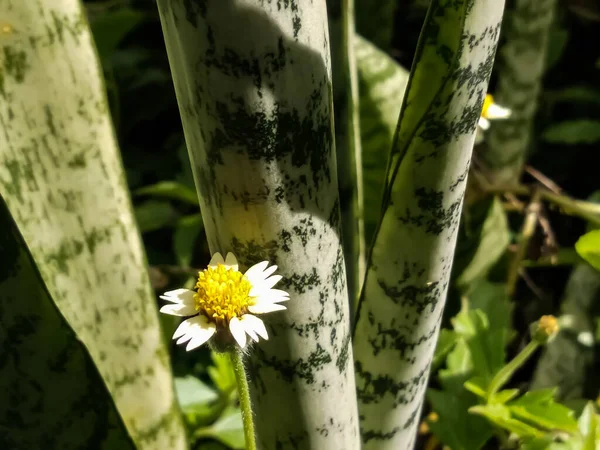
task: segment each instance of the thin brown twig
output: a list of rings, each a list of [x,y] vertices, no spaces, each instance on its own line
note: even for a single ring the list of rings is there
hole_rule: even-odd
[[[543,185],[551,191],[555,192],[557,194],[562,194],[562,190],[558,184],[538,170],[531,166],[525,166],[525,171],[531,175]]]

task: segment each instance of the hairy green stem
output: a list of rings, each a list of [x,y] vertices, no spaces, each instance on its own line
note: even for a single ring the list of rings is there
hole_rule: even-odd
[[[246,372],[244,367],[243,356],[242,352],[238,350],[232,350],[229,353],[236,379],[243,424],[246,450],[256,450],[255,431],[254,427],[253,414],[251,405],[251,401]]]

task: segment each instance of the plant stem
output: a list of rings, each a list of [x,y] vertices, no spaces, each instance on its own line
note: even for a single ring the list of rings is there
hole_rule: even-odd
[[[238,350],[233,350],[229,352],[238,388],[238,394],[242,416],[244,431],[246,450],[256,450],[255,434],[252,409],[250,396],[246,374],[244,366],[242,353]]]
[[[507,289],[509,296],[513,295],[519,277],[519,273],[523,259],[525,258],[528,245],[536,229],[539,214],[541,206],[540,201],[540,193],[536,191],[527,209],[527,214],[524,221],[519,238],[517,250],[510,265],[507,277]]]
[[[488,401],[507,383],[516,370],[524,364],[540,345],[536,340],[532,340],[517,356],[496,373],[496,374],[490,383],[488,389],[487,397]]]
[[[566,215],[578,216],[596,226],[600,226],[600,205],[596,203],[572,198],[568,196],[554,193],[545,188],[537,189],[542,199],[559,207]],[[493,185],[481,180],[478,180],[485,191],[491,194],[505,194],[510,193],[521,196],[532,195],[533,189],[528,186],[520,184],[508,185]]]

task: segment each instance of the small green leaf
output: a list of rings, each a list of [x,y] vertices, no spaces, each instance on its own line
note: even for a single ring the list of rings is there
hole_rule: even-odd
[[[198,405],[204,405],[219,399],[218,394],[212,389],[196,377],[190,376],[189,375],[185,377],[175,377],[175,388],[178,401],[184,413],[192,412]]]
[[[513,418],[508,407],[498,403],[482,405],[473,406],[469,410],[469,412],[483,416],[493,423],[520,437],[530,436],[540,438],[544,436],[543,432],[518,419]]]
[[[596,442],[600,439],[600,434],[598,429],[600,425],[596,414],[594,405],[590,402],[589,402],[582,413],[578,421],[578,427],[581,434],[584,438],[584,444],[582,450],[596,450]]]
[[[434,356],[432,362],[432,370],[435,370],[435,368],[442,364],[446,357],[454,348],[458,341],[458,337],[456,333],[450,330],[446,329],[441,329],[437,344],[435,350]]]
[[[476,398],[471,394],[462,388],[451,392],[428,389],[427,396],[432,408],[439,416],[439,421],[429,423],[430,429],[444,444],[455,450],[476,450],[482,447],[490,438],[493,434],[492,428],[481,418],[471,414],[460,413],[460,411],[466,411],[472,406],[476,404]],[[453,385],[460,387],[464,378],[461,380],[453,380]],[[444,385],[445,389],[449,386]]]
[[[557,389],[546,389],[538,391],[531,391],[526,393],[518,399],[507,404],[513,416],[547,430],[561,430],[574,433],[577,429],[577,423],[573,417],[574,413],[568,408],[560,404],[554,402],[554,394]]]
[[[458,375],[467,375],[472,371],[473,365],[470,353],[466,341],[463,339],[459,339],[454,348],[448,355],[446,362],[446,369],[440,370],[439,374],[440,380]]]
[[[163,181],[156,184],[137,189],[135,192],[136,195],[142,195],[174,200],[180,201],[191,205],[198,206],[199,204],[196,191],[180,183],[173,181]]]
[[[597,270],[600,270],[600,230],[593,230],[580,237],[576,243],[575,248],[579,255]]]
[[[223,414],[212,426],[199,429],[194,433],[194,437],[199,438],[210,438],[215,439],[234,449],[245,449],[245,444],[244,433],[241,412],[238,408],[228,408]]]
[[[568,144],[591,144],[600,141],[600,122],[586,119],[580,119],[569,121],[561,122],[546,129],[542,135],[543,140],[551,143]]]
[[[104,61],[112,55],[123,38],[137,26],[144,17],[144,13],[125,7],[120,7],[109,10],[91,18],[90,25],[96,44],[99,56]]]
[[[508,390],[503,390],[492,395],[492,396],[489,400],[490,403],[496,403],[505,404],[514,398],[520,393],[519,389],[506,389]],[[486,392],[483,392],[484,397]]]
[[[469,208],[469,214],[465,219],[464,225],[459,232],[459,240],[457,244],[458,260],[459,267],[463,267],[456,281],[459,287],[464,290],[475,281],[484,277],[505,252],[510,242],[510,233],[506,213],[499,199],[495,197],[492,201],[476,205],[482,211],[477,211],[477,207]],[[483,218],[478,217],[484,213]]]
[[[222,394],[229,395],[233,392],[236,392],[236,380],[230,358],[227,354],[212,352],[211,355],[214,365],[207,369],[212,381]]]
[[[141,232],[148,232],[163,228],[173,223],[177,216],[177,213],[171,204],[165,201],[160,201],[150,200],[138,205],[135,209],[135,215],[138,226]]]

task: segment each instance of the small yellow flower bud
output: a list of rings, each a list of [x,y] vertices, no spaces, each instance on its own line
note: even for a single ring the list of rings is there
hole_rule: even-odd
[[[559,330],[559,326],[558,321],[555,316],[551,315],[544,315],[537,322],[533,323],[531,328],[532,334],[532,338],[538,342],[543,345],[547,343],[556,336]]]

